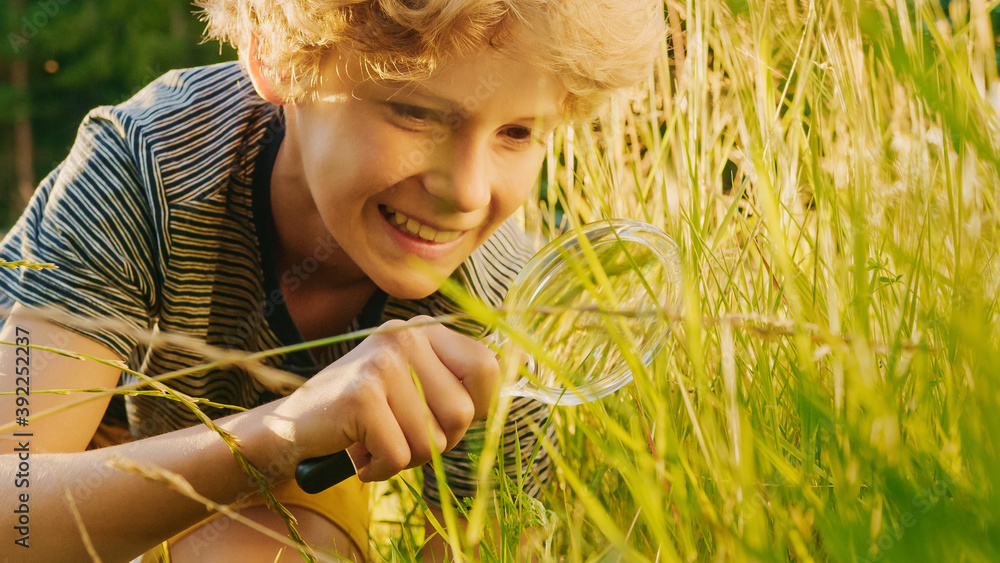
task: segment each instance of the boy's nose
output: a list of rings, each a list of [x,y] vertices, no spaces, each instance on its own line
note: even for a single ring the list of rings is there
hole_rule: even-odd
[[[457,141],[440,146],[436,152],[435,165],[424,181],[426,190],[441,200],[454,212],[468,213],[486,207],[490,202],[491,197],[490,188],[492,171],[488,146],[484,143],[478,143],[470,141],[461,142]]]

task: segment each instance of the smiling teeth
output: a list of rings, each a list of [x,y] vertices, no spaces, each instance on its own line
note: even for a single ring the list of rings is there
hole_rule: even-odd
[[[421,224],[416,220],[405,215],[386,205],[385,209],[389,220],[402,230],[428,241],[440,243],[444,243],[453,241],[457,239],[461,233],[460,231],[439,231],[429,226]]]

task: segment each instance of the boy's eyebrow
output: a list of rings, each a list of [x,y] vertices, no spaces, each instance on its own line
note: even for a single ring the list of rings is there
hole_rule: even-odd
[[[441,104],[447,106],[456,106],[461,105],[456,101],[451,99],[415,81],[408,81],[384,79],[374,83],[377,86],[383,88],[392,92],[388,99],[392,99],[396,94],[408,95],[415,95]]]
[[[465,113],[465,104],[450,98],[415,81],[405,81],[385,79],[376,83],[377,86],[384,88],[393,92],[387,99],[391,101],[396,94],[416,96],[444,108],[451,112],[456,111],[460,113]],[[547,112],[515,118],[513,121],[531,121],[541,123],[547,128],[555,127],[560,121],[560,115],[557,107]]]

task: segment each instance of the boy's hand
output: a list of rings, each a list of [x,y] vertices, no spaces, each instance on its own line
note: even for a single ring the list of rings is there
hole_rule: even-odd
[[[485,345],[437,324],[425,324],[429,317],[418,317],[409,322],[391,321],[345,356],[312,378],[276,409],[275,414],[291,423],[294,431],[285,437],[293,441],[298,460],[330,454],[348,448],[362,481],[384,480],[404,469],[422,465],[431,459],[431,444],[441,452],[455,447],[474,419],[487,417],[500,369],[493,354]],[[413,378],[418,380],[426,401],[422,400]]]

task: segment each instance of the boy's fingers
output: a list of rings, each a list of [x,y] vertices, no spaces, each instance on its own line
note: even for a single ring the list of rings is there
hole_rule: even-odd
[[[499,375],[499,365],[492,351],[482,343],[440,325],[428,326],[429,337],[433,350],[442,363],[462,384],[472,401],[474,408],[473,419],[484,419],[488,414]]]
[[[394,414],[387,403],[373,403],[365,412],[360,425],[363,429],[360,443],[350,446],[349,451],[357,469],[358,477],[363,481],[377,481],[386,480],[409,466],[412,456],[407,440]]]
[[[475,418],[485,418],[489,410],[499,371],[498,365],[491,351],[479,342],[437,324],[400,330],[402,323],[398,321],[384,324],[388,330],[364,343],[373,350],[383,350],[368,357],[366,373],[383,380],[376,397],[363,398],[358,420],[358,442],[348,450],[362,481],[384,480],[404,469],[426,463],[432,456],[432,447],[442,452],[452,449],[462,438]],[[418,377],[424,400],[420,396],[413,378],[414,374]],[[427,319],[419,317],[412,320],[421,324]]]
[[[468,402],[467,394],[455,377],[440,361],[429,342],[425,327],[412,327],[383,334],[384,345],[394,350],[391,361],[383,361],[377,366],[386,385],[386,395],[389,405],[409,445],[411,456],[410,466],[420,465],[431,459],[433,449],[444,452],[464,435],[467,425],[463,427],[454,425],[448,416],[455,410],[454,405]],[[426,401],[421,399],[414,376],[418,379]],[[424,322],[427,317],[418,317],[413,321]],[[391,328],[401,328],[398,323],[392,323]],[[446,425],[440,424],[439,419],[444,420]]]
[[[441,429],[445,442],[438,442],[439,451],[447,451],[454,447],[464,436],[475,417],[476,406],[463,382],[445,365],[436,353],[432,345],[428,341],[426,353],[415,359],[414,372],[420,374],[420,383],[429,413],[434,418],[436,428]],[[431,335],[431,340],[435,337]]]
[[[398,387],[389,393],[389,405],[408,445],[411,458],[407,463],[407,467],[422,465],[431,459],[432,439],[434,448],[441,452],[447,449],[450,440],[437,421],[436,417],[425,402],[421,400],[410,374],[406,373],[403,380],[397,382]],[[422,382],[428,379],[441,379],[451,376],[439,365],[435,377],[422,377]],[[429,392],[427,386],[422,383],[425,393]],[[426,374],[427,367],[420,368]]]

